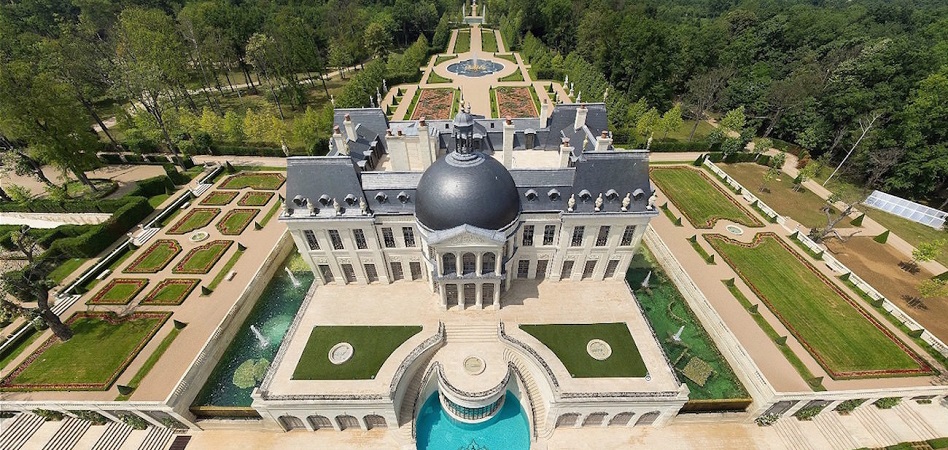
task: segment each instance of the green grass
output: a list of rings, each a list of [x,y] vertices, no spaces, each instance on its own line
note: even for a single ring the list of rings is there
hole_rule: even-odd
[[[681,219],[674,214],[670,209],[667,204],[664,204],[659,207],[669,220],[676,226],[682,226]]]
[[[124,269],[123,273],[155,273],[163,269],[181,250],[180,244],[175,241],[166,239],[162,239],[155,242],[147,249],[143,251],[139,250],[139,256],[128,266]]]
[[[164,279],[149,293],[141,303],[143,305],[180,305],[200,282],[200,279]]]
[[[27,331],[28,335],[20,340],[20,342],[8,349],[2,359],[0,359],[0,369],[2,369],[14,359],[18,356],[27,348],[41,336],[41,333],[36,332],[32,327],[29,328],[33,331]],[[5,370],[4,373],[7,373],[11,370]]]
[[[259,209],[235,209],[230,211],[216,224],[216,228],[224,235],[240,235],[243,231],[259,213]]]
[[[901,342],[883,332],[880,325],[852,301],[847,295],[791,250],[773,233],[757,235],[754,245],[742,244],[719,235],[703,235],[711,245],[757,294],[766,305],[808,350],[830,375],[837,379],[930,373]]]
[[[136,390],[141,382],[155,365],[174,340],[180,334],[181,330],[175,326],[171,331],[162,341],[159,345],[133,377],[126,386]],[[114,400],[119,401],[127,401],[132,394],[127,395],[120,395]]]
[[[713,255],[709,254],[698,242],[696,235],[688,239],[688,240],[691,245],[707,264],[713,265],[717,263],[714,260]]]
[[[496,96],[496,88],[490,88],[490,93],[491,117],[499,117],[499,108]]]
[[[140,292],[148,285],[147,279],[114,278],[86,304],[100,304],[123,305],[127,304]]]
[[[238,202],[238,205],[243,206],[265,206],[274,195],[272,192],[250,191],[243,195]]]
[[[691,357],[697,357],[711,365],[714,371],[703,387],[682,376],[678,376],[688,385],[690,391],[689,398],[693,400],[726,399],[745,398],[749,395],[707,332],[701,324],[675,286],[647,250],[643,248],[642,252],[636,255],[630,265],[630,271],[625,275],[630,286],[638,287],[651,270],[650,289],[637,289],[636,295],[645,315],[670,361],[677,370],[682,370]],[[680,326],[684,326],[679,342],[670,338],[678,332]]]
[[[237,196],[237,192],[229,191],[213,191],[200,201],[200,205],[219,206],[223,206],[229,204]]]
[[[498,80],[500,82],[512,82],[525,81],[521,70],[518,68],[515,72],[507,76],[503,77]]]
[[[183,209],[177,208],[169,215],[163,219],[160,223],[160,227],[165,227],[174,222],[181,213]]]
[[[825,201],[815,194],[805,189],[798,192],[793,190],[793,177],[781,172],[778,178],[767,183],[767,190],[762,192],[759,189],[763,182],[763,177],[769,168],[755,163],[741,163],[737,164],[719,164],[723,170],[780,215],[789,217],[807,227],[812,228],[826,225],[826,215],[820,210],[827,205]]]
[[[71,258],[64,261],[49,274],[49,278],[57,284],[59,284],[89,259],[87,258]]]
[[[535,85],[531,85],[529,90],[538,114],[541,109],[541,105],[539,97]]]
[[[470,30],[462,30],[457,33],[457,36],[454,49],[454,53],[458,54],[468,52],[470,51],[471,39],[471,34]]]
[[[209,272],[213,266],[223,255],[229,248],[233,241],[227,241],[219,240],[210,242],[199,247],[193,248],[174,268],[172,272],[178,274],[205,274]]]
[[[450,79],[442,76],[433,71],[431,71],[428,78],[428,83],[435,84],[451,83],[453,81]]]
[[[875,209],[864,205],[861,209],[865,212],[867,216],[900,237],[913,246],[917,246],[923,243],[936,241],[935,240],[948,238],[948,233],[925,225],[902,218],[898,216]],[[943,247],[941,251],[935,260],[944,265],[948,266],[948,251]]]
[[[423,329],[419,326],[318,326],[313,328],[291,379],[298,380],[344,380],[373,379],[382,365],[399,346]],[[329,361],[328,355],[331,348],[342,341],[353,345],[353,356],[347,361],[337,365]]]
[[[166,200],[170,197],[170,194],[161,194],[150,197],[148,200],[149,205],[153,208],[157,208]]]
[[[420,88],[416,89],[411,102],[409,106],[408,110],[402,120],[410,120],[416,107],[422,91]]]
[[[666,136],[661,136],[662,140],[670,140],[682,142],[687,142],[695,121],[691,120],[684,120],[682,126],[675,130],[670,131]],[[707,121],[700,121],[694,135],[693,141],[704,141],[714,128]]]
[[[493,53],[498,51],[498,45],[494,31],[495,30],[489,29],[481,29],[481,33],[482,51],[485,52]]]
[[[245,251],[243,250],[238,250],[228,261],[222,268],[207,287],[213,291],[222,281],[228,272],[230,272],[239,259]]]
[[[778,348],[787,360],[810,387],[813,391],[823,391],[827,390],[822,386],[822,377],[816,377],[790,347],[786,345],[785,339],[759,314],[752,303],[735,285],[732,280],[722,280],[729,291],[748,312],[757,324]]]
[[[281,208],[281,202],[276,202],[268,211],[265,215],[260,222],[261,227],[265,227],[267,224],[276,214]]]
[[[678,168],[661,167],[652,169],[650,173],[652,180],[661,188],[663,193],[672,201],[695,228],[711,228],[720,218],[752,227],[762,226],[761,222],[740,206],[708,177],[701,171],[684,167]]]
[[[456,58],[456,56],[452,55],[438,55],[435,60],[434,66],[435,65],[436,66],[442,64],[442,63]]]
[[[259,190],[275,190],[280,188],[285,182],[285,177],[282,173],[276,172],[251,172],[247,173],[240,173],[229,177],[220,185],[219,189],[238,189],[251,188]]]
[[[517,64],[517,60],[513,54],[495,54],[494,57],[506,60],[515,64]]]
[[[126,248],[127,249],[106,268],[111,272],[114,272],[129,258],[135,253],[132,249]],[[84,285],[82,287],[86,292],[98,285],[101,280],[93,278]]]
[[[647,370],[635,343],[625,323],[597,323],[593,324],[552,324],[520,325],[521,329],[536,338],[553,352],[574,378],[637,377],[645,377]],[[603,361],[592,358],[586,351],[587,343],[593,339],[600,339],[608,343],[612,350],[612,355]]]
[[[190,211],[181,219],[172,226],[166,233],[170,235],[179,235],[188,233],[207,226],[221,211],[219,208],[195,208]]]
[[[54,338],[44,351],[19,373],[14,372],[4,379],[4,384],[13,389],[46,390],[103,390],[108,388],[134,358],[141,349],[170,315],[170,313],[158,313],[134,315],[127,318],[119,319],[106,313],[79,313],[68,321],[75,337],[63,343]]]

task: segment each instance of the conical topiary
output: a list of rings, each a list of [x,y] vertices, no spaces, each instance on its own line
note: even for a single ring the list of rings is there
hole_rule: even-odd
[[[889,235],[889,230],[886,230],[881,234],[873,238],[876,242],[881,243],[883,244],[887,242],[887,239]]]

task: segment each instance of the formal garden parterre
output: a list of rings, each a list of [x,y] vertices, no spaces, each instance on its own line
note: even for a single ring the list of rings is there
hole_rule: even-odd
[[[238,194],[238,192],[228,191],[213,191],[200,201],[200,205],[215,206],[224,206],[229,204]]]
[[[430,120],[441,120],[450,119],[455,93],[455,89],[420,89],[420,96],[416,105],[412,116],[412,120],[417,120],[423,117]]]
[[[172,273],[179,274],[207,274],[218,260],[223,256],[233,243],[233,241],[227,240],[215,240],[194,248],[190,250],[180,262],[173,268]]]
[[[158,283],[140,303],[142,305],[180,305],[196,287],[201,281],[195,278],[178,278],[176,279],[165,279]]]
[[[123,271],[125,273],[156,273],[164,269],[177,254],[181,252],[182,248],[177,241],[169,239],[159,239],[133,260]]]
[[[711,229],[718,220],[726,220],[752,227],[762,227],[763,223],[734,199],[703,172],[686,167],[650,168],[650,175],[652,179],[695,228]]]
[[[422,330],[422,326],[316,326],[311,332],[301,356],[292,376],[293,380],[354,380],[374,378],[383,364],[395,350],[410,338]],[[346,342],[353,346],[353,353],[350,359],[340,364],[333,364],[327,357],[331,348],[341,342]]]
[[[234,209],[227,212],[222,219],[217,222],[216,227],[218,231],[225,235],[240,235],[243,231],[257,215],[260,210],[255,208],[240,208]]]
[[[274,172],[243,172],[228,177],[220,184],[219,189],[228,189],[237,190],[246,188],[250,188],[258,190],[277,190],[285,183],[285,177],[282,173]]]
[[[124,317],[108,312],[97,312],[83,311],[73,315],[65,322],[76,334],[68,342],[60,342],[57,337],[51,336],[35,351],[4,377],[0,385],[1,391],[82,390],[107,390],[171,316],[170,312],[136,312]]]
[[[500,117],[534,117],[538,115],[529,87],[516,87],[503,86],[495,88],[495,93],[499,111]]]
[[[237,204],[240,206],[263,206],[267,204],[274,195],[274,192],[258,191],[250,191],[243,194]]]
[[[113,278],[88,301],[87,304],[108,305],[123,305],[127,304],[139,293],[145,288],[148,283],[148,279],[134,278]]]
[[[928,375],[932,373],[931,367],[916,353],[860,306],[855,301],[772,232],[758,234],[751,243],[747,244],[716,234],[703,235],[708,242],[833,379],[848,379]]]
[[[188,233],[207,226],[222,210],[218,208],[193,208],[173,225],[166,233],[170,235],[179,235]]]

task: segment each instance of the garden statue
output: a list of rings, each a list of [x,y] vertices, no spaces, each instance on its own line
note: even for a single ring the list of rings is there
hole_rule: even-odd
[[[285,140],[281,140],[281,148],[283,152],[286,156],[289,156],[289,152],[288,147],[285,142]]]
[[[342,214],[341,205],[337,202],[335,198],[332,200],[335,213],[337,216]]]
[[[576,100],[577,103],[581,103],[581,96],[582,92],[580,91],[579,90]]]
[[[595,202],[595,211],[598,212],[600,211],[603,204],[603,196],[600,192]]]
[[[648,200],[647,208],[648,210],[652,210],[654,209],[654,205],[658,198],[657,193],[653,191],[653,192],[649,199]]]
[[[382,104],[382,98],[381,94],[377,94],[377,102],[379,106],[380,108]]]
[[[574,91],[572,85],[570,85],[569,91],[568,93],[570,97],[573,97],[574,95]]]
[[[387,83],[385,79],[383,79],[382,82],[382,90],[387,93],[388,91]]]
[[[574,194],[571,194],[567,204],[568,208],[568,212],[573,212],[576,203]]]
[[[647,141],[646,150],[649,150],[653,139],[653,136],[650,136]]]
[[[684,327],[684,325],[682,325],[672,338],[675,342],[680,342],[681,340],[681,335],[683,331]]]
[[[603,103],[605,103],[608,96],[608,91],[609,93],[608,87],[607,87],[604,92],[603,95]]]
[[[377,97],[381,97],[381,94],[380,89],[377,85],[376,90]]]
[[[368,215],[368,207],[367,203],[364,198],[365,197],[360,197],[359,202],[360,209],[361,213],[361,215],[365,216]]]
[[[568,86],[569,84],[569,77],[567,73],[564,80],[564,86]]]
[[[631,193],[627,193],[627,194],[622,201],[621,211],[626,213],[631,202]]]
[[[332,104],[334,108],[335,106],[335,102],[334,95],[331,94],[330,97],[331,104]]]

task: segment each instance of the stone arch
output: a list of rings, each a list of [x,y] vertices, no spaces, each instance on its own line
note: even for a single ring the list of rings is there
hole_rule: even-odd
[[[579,419],[579,413],[564,413],[559,416],[555,424],[555,428],[566,427],[571,427],[575,426]]]
[[[635,426],[644,425],[642,426],[652,425],[659,416],[661,412],[655,411],[651,411],[640,416],[638,420],[636,421]]]
[[[443,268],[442,275],[445,275],[457,272],[457,259],[455,254],[451,253],[447,253],[442,256],[442,262]]]
[[[597,426],[602,425],[607,415],[607,412],[595,412],[587,415],[584,420],[582,426]]]
[[[460,273],[466,275],[475,273],[477,264],[477,259],[474,253],[469,252],[463,254],[461,267],[462,271]]]
[[[387,423],[384,417],[377,415],[372,414],[364,416],[364,421],[366,425],[369,430],[377,428],[387,428]]]
[[[307,417],[307,419],[314,430],[325,429],[333,429],[332,420],[325,416],[319,415],[312,415]]]
[[[349,415],[339,415],[335,417],[341,431],[350,428],[361,428],[358,420],[356,417]]]
[[[628,412],[623,412],[613,416],[609,422],[607,426],[626,426],[634,416],[634,413]]]
[[[284,415],[279,418],[279,421],[284,430],[288,431],[296,429],[305,428],[303,421],[299,418],[294,416],[288,415]]]
[[[495,274],[496,256],[494,252],[487,252],[482,255],[482,262],[481,273],[486,275],[487,274]]]

